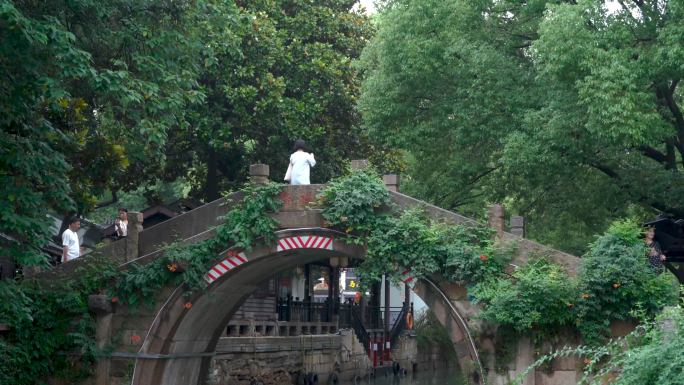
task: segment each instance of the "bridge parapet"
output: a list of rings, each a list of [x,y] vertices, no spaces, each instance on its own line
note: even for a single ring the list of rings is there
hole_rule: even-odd
[[[575,256],[521,237],[509,232],[501,231],[501,240],[504,245],[514,245],[518,247],[512,262],[515,265],[524,265],[531,257],[538,256],[547,256],[554,262],[562,265],[571,276],[576,276],[581,259]],[[428,203],[397,192],[390,192],[393,202],[403,208],[416,207],[420,207],[425,210],[432,219],[446,221],[444,222],[471,226],[481,225],[477,221],[459,214],[446,210]]]
[[[226,214],[234,204],[240,201],[244,195],[242,192],[237,192],[208,203],[193,210],[186,212],[171,219],[148,228],[144,230],[140,233],[139,246],[139,254],[143,256],[159,249],[165,245],[177,240],[184,240],[206,231],[216,226],[220,223],[220,217]]]

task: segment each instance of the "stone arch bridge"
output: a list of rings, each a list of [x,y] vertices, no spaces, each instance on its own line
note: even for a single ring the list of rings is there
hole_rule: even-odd
[[[96,303],[91,306],[98,314],[97,336],[99,345],[114,344],[113,357],[99,361],[93,384],[172,385],[203,384],[218,341],[231,317],[259,283],[274,273],[315,261],[343,257],[350,259],[364,257],[364,248],[342,242],[342,235],[324,227],[320,210],[307,208],[323,185],[285,186],[280,196],[284,207],[274,215],[280,227],[276,234],[279,241],[269,246],[257,247],[230,260],[224,255],[216,255],[215,268],[208,270],[212,281],[207,290],[189,299],[183,296],[183,287],[166,287],[158,293],[153,309],[129,309],[121,304],[113,310],[111,303]],[[477,308],[468,301],[465,288],[455,283],[435,279],[417,281],[414,290],[428,305],[448,332],[457,354],[460,366],[465,370],[471,383],[503,384],[535,361],[529,340],[522,339],[515,348],[516,356],[505,374],[495,374],[494,336],[480,330],[476,318]],[[141,225],[142,217],[138,212],[129,216],[129,237],[105,246],[101,251],[104,255],[117,261],[122,269],[132,263],[146,264],[162,255],[164,245],[179,239],[186,243],[198,242],[212,237],[219,220],[243,196],[238,192],[227,198],[212,202],[167,221],[143,230]],[[566,267],[570,274],[576,274],[578,258],[503,231],[503,210],[499,206],[490,211],[490,222],[503,242],[517,242],[517,252],[513,264],[523,264],[532,255],[545,254]],[[470,219],[415,199],[398,192],[390,177],[386,179],[393,203],[402,208],[420,206],[433,218],[460,224],[476,223]],[[531,373],[523,380],[526,385],[575,384],[575,363],[561,364],[550,373]],[[90,262],[84,257],[34,277],[43,280],[53,280],[76,274],[79,267]],[[259,174],[260,167],[252,167],[253,180],[268,178],[267,172]],[[121,378],[121,367],[127,367],[128,375]],[[183,305],[186,301],[193,303],[189,309]],[[294,238],[305,241],[287,243]]]

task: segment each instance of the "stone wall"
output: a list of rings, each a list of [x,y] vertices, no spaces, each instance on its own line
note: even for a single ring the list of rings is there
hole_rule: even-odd
[[[481,335],[479,339],[482,362],[488,375],[488,384],[495,385],[507,385],[514,379],[518,377],[541,356],[566,346],[577,346],[580,342],[578,337],[574,331],[569,329],[560,332],[553,344],[547,341],[540,346],[535,346],[529,337],[524,336],[511,339],[497,340],[494,335]],[[531,371],[521,378],[521,385],[575,385],[579,379],[581,371],[581,360],[573,356],[558,358]],[[509,344],[498,347],[500,351],[503,349],[508,350],[507,358],[497,357],[497,344]]]
[[[425,360],[419,358],[417,341],[415,337],[408,334],[405,331],[404,334],[399,337],[392,348],[392,359],[400,364],[401,367],[407,369],[407,371],[412,371],[414,364],[419,364]]]
[[[354,375],[366,374],[371,365],[363,349],[350,331],[344,330],[338,335],[317,335],[290,337],[225,337],[220,340],[216,348],[217,355],[211,362],[207,384],[212,385],[247,385],[259,382],[265,385],[280,385],[297,383],[298,376],[310,373],[318,374],[319,382],[325,384],[334,372],[340,380],[352,379]]]
[[[563,266],[571,276],[575,276],[581,260],[577,257],[552,248],[507,232],[500,228],[500,237],[504,244],[515,244],[517,249],[513,262],[517,265],[525,264],[529,257],[543,255],[547,256],[553,261]],[[416,207],[420,207],[426,211],[432,219],[438,220],[442,220],[448,223],[453,223],[467,225],[478,225],[478,222],[472,219],[427,203],[403,194],[396,192],[390,192],[393,202],[402,208]]]
[[[417,372],[421,372],[442,371],[459,367],[457,359],[455,358],[455,354],[450,355],[446,354],[439,346],[432,346],[425,348],[418,348],[415,358],[415,368],[406,367],[410,373],[412,368]]]
[[[350,329],[343,329],[334,335],[315,335],[291,337],[222,337],[216,348],[216,356],[212,360],[209,370],[207,385],[250,385],[256,383],[279,385],[296,384],[299,376],[303,374],[314,373],[318,376],[319,383],[326,384],[334,372],[340,382],[352,382],[355,377],[367,380],[373,371],[373,366],[363,347]],[[458,368],[458,362],[452,356],[446,355],[436,345],[419,350],[415,336],[406,334],[399,338],[393,349],[392,358],[410,374],[414,370],[422,372]]]
[[[341,366],[339,376],[340,381],[351,381],[355,376],[364,377],[372,370],[373,365],[366,352],[364,347],[359,341],[352,329],[340,329],[341,345]]]

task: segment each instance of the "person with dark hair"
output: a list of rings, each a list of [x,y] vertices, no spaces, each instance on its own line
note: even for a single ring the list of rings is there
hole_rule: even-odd
[[[67,229],[63,232],[62,237],[62,243],[63,247],[62,260],[63,263],[80,257],[80,242],[78,237],[77,232],[80,227],[80,220],[78,217],[74,217],[69,220],[69,224]]]
[[[127,228],[128,224],[127,215],[127,209],[122,207],[118,209],[118,216],[115,221],[115,225],[116,237],[118,238],[127,236]]]
[[[306,143],[301,138],[295,141],[293,148],[293,152],[290,157],[289,165],[284,179],[294,185],[306,185],[310,184],[310,167],[314,167],[316,163],[313,153],[308,153]]]
[[[645,242],[648,248],[648,260],[653,269],[658,273],[661,273],[663,270],[663,262],[667,259],[665,255],[662,251],[659,243],[655,239],[655,229],[652,227],[647,227],[645,234]]]

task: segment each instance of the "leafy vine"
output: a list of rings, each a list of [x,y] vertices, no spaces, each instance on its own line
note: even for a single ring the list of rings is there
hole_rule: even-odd
[[[386,273],[395,281],[399,281],[406,272],[415,278],[426,277],[439,272],[446,280],[476,282],[490,276],[502,273],[509,260],[509,255],[493,245],[491,229],[484,226],[466,226],[455,224],[448,224],[432,220],[420,209],[401,209],[393,206],[388,192],[379,176],[372,169],[356,170],[346,176],[333,180],[317,196],[323,210],[323,216],[330,226],[355,236],[348,241],[363,244],[367,247],[365,259],[359,268],[359,274],[366,285],[378,280]]]
[[[98,357],[107,354],[96,347],[95,339],[95,321],[88,309],[88,294],[108,291],[113,302],[122,302],[134,307],[145,300],[152,300],[160,288],[169,284],[179,285],[184,284],[188,293],[205,288],[204,274],[218,254],[230,245],[235,248],[248,249],[257,244],[272,242],[277,224],[268,214],[279,210],[281,203],[278,196],[283,186],[273,183],[264,185],[248,186],[243,190],[244,197],[225,217],[222,224],[217,227],[215,236],[203,242],[187,245],[175,243],[166,248],[163,255],[146,265],[134,264],[125,270],[119,270],[102,256],[93,256],[90,264],[78,271],[78,278],[48,287],[32,282],[0,282],[0,323],[8,326],[10,330],[0,341],[0,383],[23,385],[34,384],[37,380],[50,376],[74,382],[89,376]]]

